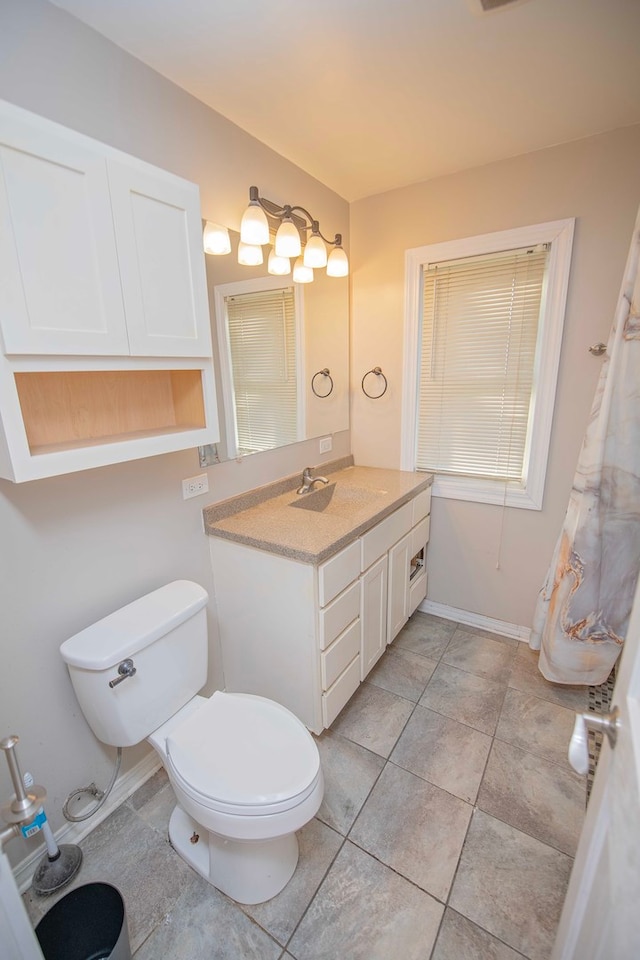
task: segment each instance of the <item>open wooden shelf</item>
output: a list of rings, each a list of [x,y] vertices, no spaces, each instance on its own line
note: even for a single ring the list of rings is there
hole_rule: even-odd
[[[168,370],[16,372],[14,376],[30,451],[33,455],[161,434],[205,428],[206,422],[201,369],[189,370]]]

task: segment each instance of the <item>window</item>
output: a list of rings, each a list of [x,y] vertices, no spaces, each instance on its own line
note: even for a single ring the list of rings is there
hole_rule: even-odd
[[[298,360],[301,350],[299,330],[300,301],[292,286],[283,287],[281,279],[273,282],[271,278],[216,286],[216,311],[220,336],[221,370],[226,399],[225,410],[229,455],[235,457],[266,450],[297,441],[301,435],[300,424],[304,422],[298,375]]]
[[[572,219],[414,249],[407,252],[407,302],[403,420],[403,468],[434,472],[434,495],[541,509],[563,323],[573,227]]]

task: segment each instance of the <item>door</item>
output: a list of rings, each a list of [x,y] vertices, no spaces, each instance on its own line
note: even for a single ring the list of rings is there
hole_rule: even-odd
[[[407,621],[409,615],[408,604],[410,566],[412,536],[410,532],[391,548],[388,555],[388,620],[387,643],[390,644]]]
[[[613,703],[621,711],[616,744],[613,750],[605,737],[592,792],[551,960],[635,960],[640,954],[640,589],[639,582],[614,692]]]
[[[119,355],[129,352],[105,160],[84,138],[4,104],[0,108],[0,262],[2,266],[0,288],[0,324],[6,354]]]
[[[199,192],[196,185],[172,175],[145,165],[109,158],[108,165],[113,213],[131,355],[138,356],[198,357],[211,355],[211,336],[202,237]]]
[[[362,637],[361,677],[363,681],[386,647],[387,623],[387,581],[388,559],[386,553],[361,576],[361,615]]]

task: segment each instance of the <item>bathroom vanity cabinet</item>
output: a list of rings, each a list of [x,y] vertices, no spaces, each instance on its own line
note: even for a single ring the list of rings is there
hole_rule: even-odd
[[[329,727],[426,594],[427,572],[424,557],[429,534],[431,487],[419,492],[321,564],[308,564],[213,535],[210,539],[217,613],[226,690],[247,692],[269,697],[288,707],[316,734]]]
[[[2,411],[0,475],[17,482],[214,442],[218,439],[211,338],[201,233],[198,186],[12,105],[0,101],[0,260],[3,266],[0,288],[0,407]]]

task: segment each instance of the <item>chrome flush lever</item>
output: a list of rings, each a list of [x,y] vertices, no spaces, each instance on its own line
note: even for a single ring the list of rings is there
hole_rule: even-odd
[[[618,707],[614,707],[611,713],[601,715],[590,712],[582,714],[577,714],[568,752],[569,761],[574,770],[582,775],[588,773],[589,763],[587,727],[595,731],[602,731],[607,737],[611,747],[615,747],[618,731],[620,724]]]
[[[136,674],[137,670],[132,659],[127,658],[118,665],[118,677],[110,681],[109,682],[109,687],[114,688],[119,684],[128,678]]]

